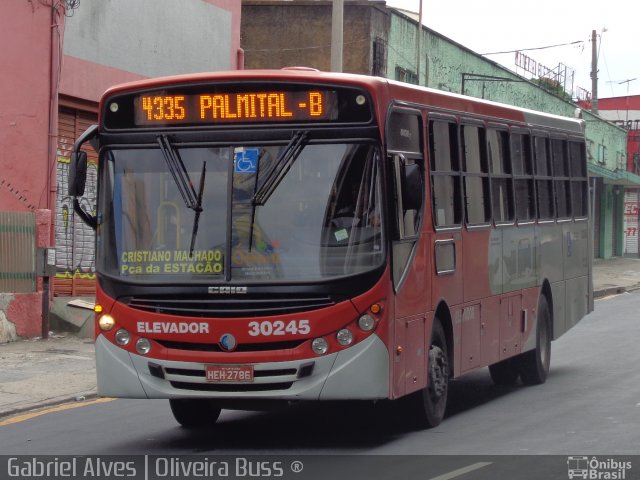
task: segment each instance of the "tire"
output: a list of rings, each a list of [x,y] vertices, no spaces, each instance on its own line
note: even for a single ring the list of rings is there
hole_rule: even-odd
[[[439,319],[435,318],[433,324],[427,369],[427,386],[423,389],[414,393],[410,399],[412,406],[409,411],[411,412],[411,423],[415,424],[417,419],[418,426],[425,428],[431,428],[439,425],[444,418],[447,402],[450,370],[447,343],[445,334]]]
[[[546,381],[550,367],[552,329],[551,314],[546,297],[542,296],[539,301],[537,317],[536,340],[536,348],[521,355],[519,359],[519,371],[522,382],[526,385],[536,385],[544,383]]]
[[[176,421],[185,428],[205,428],[213,426],[216,422],[221,412],[221,408],[217,405],[215,401],[208,399],[170,399],[169,401],[172,413]]]
[[[511,386],[515,384],[519,375],[519,367],[517,361],[512,358],[510,358],[489,366],[489,370],[493,383],[500,386]]]

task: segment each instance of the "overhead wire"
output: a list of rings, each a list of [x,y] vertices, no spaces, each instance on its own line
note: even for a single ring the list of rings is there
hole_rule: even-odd
[[[494,52],[482,53],[479,55],[485,55],[483,56],[502,54],[520,52],[525,51],[540,50],[559,47],[563,46],[567,46],[579,44],[583,44],[586,43],[582,40],[578,40],[572,42],[550,45],[539,47],[535,47],[522,49],[518,49],[505,51]]]

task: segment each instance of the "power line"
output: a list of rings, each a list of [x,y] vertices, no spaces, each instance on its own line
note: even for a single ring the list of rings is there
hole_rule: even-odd
[[[578,40],[580,41],[575,41],[567,43],[551,45],[540,47],[536,47],[523,49],[519,49],[506,51],[484,53],[480,54],[486,56],[493,55],[511,53],[526,51],[548,49],[557,47],[566,46],[580,44],[584,44],[584,40]]]

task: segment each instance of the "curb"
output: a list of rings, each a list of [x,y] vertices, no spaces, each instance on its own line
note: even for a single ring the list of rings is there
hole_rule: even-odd
[[[625,293],[628,291],[626,287],[609,287],[611,288],[607,288],[596,291],[593,292],[593,295],[594,299],[602,298],[603,297]]]
[[[615,286],[598,290],[594,290],[593,295],[594,299],[602,298],[602,297],[621,294],[624,293],[628,293],[640,290],[640,284],[635,284],[637,285],[632,285],[627,287],[619,286]]]
[[[0,419],[7,417],[32,411],[56,406],[68,403],[81,402],[88,400],[92,400],[98,397],[96,390],[90,390],[90,391],[56,397],[14,407],[2,408],[0,410]]]

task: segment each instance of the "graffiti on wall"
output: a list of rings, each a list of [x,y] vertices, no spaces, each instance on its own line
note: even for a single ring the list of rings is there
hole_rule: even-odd
[[[57,188],[55,229],[56,247],[56,278],[71,278],[79,276],[83,278],[95,278],[95,254],[94,231],[81,220],[75,213],[73,209],[73,197],[68,194],[68,176],[70,161],[70,153],[73,143],[71,139],[61,136],[59,138],[56,170]],[[89,161],[87,172],[85,195],[78,199],[83,209],[94,214],[96,209],[96,198],[97,166],[95,162]]]

